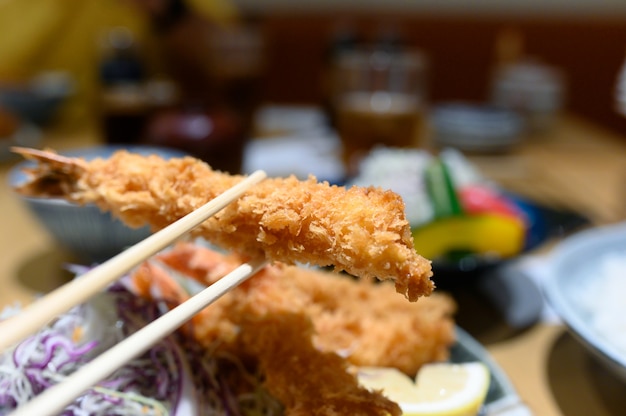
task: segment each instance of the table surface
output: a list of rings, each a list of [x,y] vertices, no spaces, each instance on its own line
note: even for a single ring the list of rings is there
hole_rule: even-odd
[[[526,137],[520,146],[506,154],[469,157],[483,172],[510,190],[550,206],[575,210],[588,217],[594,225],[609,224],[626,219],[626,138],[574,117],[564,115],[550,132]],[[592,359],[580,345],[561,325],[540,323],[512,337],[485,344],[487,349],[508,375],[521,397],[536,415],[622,415],[626,405],[623,395],[623,386]],[[61,267],[70,256],[57,247],[45,231],[24,208],[7,185],[7,174],[13,163],[0,164],[0,251],[3,255],[0,264],[0,306],[16,303],[27,304],[36,294],[48,291],[67,281],[69,277]],[[43,144],[60,150],[97,143],[98,136],[93,130],[77,132],[60,132],[45,135]]]

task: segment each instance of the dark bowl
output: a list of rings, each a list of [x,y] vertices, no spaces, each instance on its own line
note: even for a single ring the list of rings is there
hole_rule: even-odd
[[[540,318],[544,307],[544,302],[540,289],[533,278],[525,272],[522,260],[525,256],[549,241],[559,239],[589,225],[588,219],[577,213],[550,208],[517,197],[511,196],[526,214],[529,224],[525,247],[519,255],[509,258],[491,258],[467,255],[456,258],[434,259],[433,264],[433,279],[438,291],[445,291],[454,298],[461,312],[457,316],[457,323],[482,342],[498,342],[514,337],[537,322]]]
[[[440,148],[451,147],[468,152],[501,152],[509,150],[520,142],[523,123],[521,117],[513,111],[488,105],[458,102],[437,105],[433,110],[431,116],[431,121],[433,128],[434,141]]]
[[[520,257],[539,247],[550,239],[563,237],[589,224],[589,220],[580,214],[574,212],[557,209],[545,206],[515,195],[507,194],[508,198],[523,212],[527,220],[528,226],[524,247],[520,255],[509,258],[502,258],[482,256],[469,254],[463,255],[454,255],[433,259],[433,268],[438,286],[447,288],[461,285],[472,284],[474,280],[498,268],[516,260]]]

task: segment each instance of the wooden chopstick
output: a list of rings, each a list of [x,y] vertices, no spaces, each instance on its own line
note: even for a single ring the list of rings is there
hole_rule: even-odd
[[[100,381],[107,377],[117,369],[146,351],[157,342],[170,334],[194,315],[255,273],[268,263],[264,260],[258,260],[254,262],[248,263],[242,265],[210,286],[114,346],[81,368],[58,384],[54,385],[14,411],[10,416],[29,416],[33,415],[44,416],[58,414],[76,398]]]
[[[76,305],[84,302],[137,265],[166,247],[197,226],[242,195],[248,189],[261,181],[266,177],[266,173],[262,171],[256,171],[234,186],[196,210],[110,259],[76,279],[32,303],[19,314],[0,323],[0,351],[12,346],[38,330],[56,317],[66,312]]]

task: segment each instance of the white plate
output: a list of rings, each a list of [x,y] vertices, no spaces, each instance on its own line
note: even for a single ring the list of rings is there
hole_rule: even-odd
[[[259,169],[263,170],[271,177],[285,177],[293,174],[300,179],[305,179],[310,175],[314,175],[320,180],[327,180],[332,183],[337,183],[342,181],[345,175],[344,167],[339,157],[340,153],[340,144],[338,138],[332,133],[322,130],[314,130],[306,132],[301,132],[296,135],[254,139],[247,144],[244,154],[242,169],[244,173],[251,173]]]
[[[553,251],[549,263],[550,269],[544,282],[544,290],[548,300],[573,335],[596,357],[618,376],[626,382],[626,354],[607,338],[602,336],[592,323],[591,315],[583,306],[582,300],[596,299],[601,302],[604,296],[585,291],[589,288],[601,288],[599,281],[602,277],[601,269],[610,255],[626,255],[626,223],[618,224],[590,229],[573,235],[557,245]],[[626,299],[626,292],[622,295]],[[626,270],[623,277],[626,278]]]
[[[256,129],[264,133],[276,134],[277,132],[283,134],[295,134],[299,132],[313,130],[327,126],[327,119],[322,109],[316,106],[267,105],[259,109],[255,115],[255,122]]]

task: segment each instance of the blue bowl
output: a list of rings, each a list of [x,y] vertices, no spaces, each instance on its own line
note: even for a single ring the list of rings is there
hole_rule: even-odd
[[[131,228],[115,218],[109,212],[103,212],[96,206],[92,204],[82,205],[71,203],[59,198],[45,198],[27,197],[16,193],[31,213],[45,228],[61,246],[77,257],[78,261],[90,263],[103,261],[117,254],[126,248],[139,242],[151,234],[149,227],[137,228]],[[143,154],[157,154],[164,158],[181,157],[187,154],[177,150],[166,148],[147,146],[120,146],[105,145],[59,152],[65,156],[82,157],[88,160],[98,157],[108,158],[117,150],[126,149],[132,152]],[[24,161],[13,167],[9,174],[9,185],[13,188],[24,183],[28,179],[23,169],[34,164],[30,161]]]

